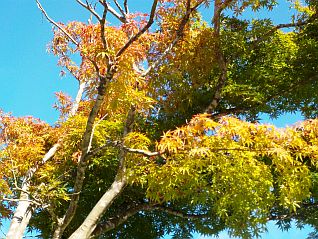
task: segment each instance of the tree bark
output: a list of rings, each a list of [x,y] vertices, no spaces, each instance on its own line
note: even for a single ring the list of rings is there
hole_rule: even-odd
[[[29,196],[26,192],[22,191],[20,196],[20,200],[16,209],[13,217],[11,221],[10,225],[6,238],[9,239],[21,239],[23,236],[26,228],[32,215],[31,201],[29,200]],[[23,190],[28,189],[29,185],[24,185]]]
[[[126,180],[120,176],[118,177],[118,175],[116,179],[113,183],[109,189],[102,197],[97,203],[81,225],[69,238],[70,239],[86,239],[90,238],[90,237],[97,225],[97,224],[104,213],[111,205],[115,199],[123,190],[126,184]]]
[[[22,238],[25,230],[27,226],[32,215],[31,201],[28,194],[29,189],[30,185],[30,181],[34,174],[40,165],[36,165],[28,170],[22,184],[22,188],[19,200],[18,205],[13,216],[6,238],[9,239],[18,239]],[[42,160],[41,164],[45,164],[49,159],[53,157],[53,156],[60,146],[60,143],[57,143],[46,153]]]

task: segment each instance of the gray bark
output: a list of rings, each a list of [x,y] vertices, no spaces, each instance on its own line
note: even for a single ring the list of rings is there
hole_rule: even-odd
[[[112,203],[115,199],[122,191],[124,188],[126,184],[126,180],[122,178],[115,180],[109,189],[102,197],[97,203],[81,225],[69,238],[70,239],[86,239],[90,238],[90,237],[97,225],[100,219],[103,215],[106,210],[110,207]]]
[[[31,201],[29,200],[29,196],[26,192],[22,192],[20,196],[20,200],[10,224],[10,225],[6,238],[9,239],[19,239],[23,237],[26,228],[32,215]],[[30,185],[25,185],[23,189],[27,189]]]

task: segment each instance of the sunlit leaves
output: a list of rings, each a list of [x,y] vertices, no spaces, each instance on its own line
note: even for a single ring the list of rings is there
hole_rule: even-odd
[[[47,141],[49,141],[49,135],[51,128],[49,125],[37,119],[31,117],[15,118],[9,115],[1,114],[0,123],[1,137],[0,137],[3,150],[1,154],[1,159],[11,159],[14,161],[2,160],[2,162],[9,167],[5,171],[10,170],[11,166],[13,166],[13,171],[15,167],[20,171],[19,175],[24,173],[32,165],[36,162],[40,160],[45,153]]]
[[[300,110],[308,116],[316,115],[317,101],[316,92],[317,38],[315,21],[288,33],[277,30],[270,19],[243,20],[243,10],[250,8],[255,11],[266,8],[270,11],[277,1],[271,0],[214,1],[215,15],[211,25],[201,20],[198,4],[209,6],[211,1],[191,0],[160,0],[155,15],[154,24],[130,45],[126,45],[147,23],[150,14],[121,12],[124,20],[117,26],[103,20],[88,24],[74,21],[55,28],[50,50],[59,58],[58,64],[76,78],[81,84],[86,82],[86,88],[76,113],[69,115],[72,105],[72,99],[63,93],[56,93],[58,102],[54,107],[60,111],[60,119],[53,127],[31,117],[17,118],[1,113],[0,136],[0,197],[8,195],[16,199],[19,195],[19,186],[28,170],[34,170],[28,187],[30,198],[36,200],[38,205],[45,202],[58,211],[66,206],[72,195],[78,167],[84,183],[81,193],[81,199],[85,206],[93,207],[98,198],[112,183],[115,176],[126,178],[129,183],[117,205],[106,213],[116,218],[118,208],[122,211],[142,203],[164,206],[174,206],[187,212],[206,213],[208,219],[199,222],[211,226],[207,221],[212,219],[228,228],[232,234],[243,237],[259,234],[275,208],[294,216],[303,203],[313,199],[317,193],[318,125],[317,120],[306,121],[294,127],[282,129],[241,120],[254,120],[263,112],[276,116],[286,112]],[[56,142],[60,147],[51,159],[43,163],[43,156]],[[302,19],[314,16],[315,3],[311,3],[309,8],[295,7],[306,13]],[[219,102],[211,114],[201,114],[216,97]],[[0,215],[8,215],[4,202],[0,208]],[[244,115],[240,119],[221,115]],[[209,231],[199,227],[193,226],[196,230]],[[87,169],[85,181],[83,172],[87,164]],[[153,67],[151,71],[143,71],[149,66]],[[225,79],[220,83],[220,75]]]
[[[214,122],[206,115],[197,115],[187,125],[166,133],[157,145],[158,151],[163,152],[162,156],[148,160],[146,164],[134,165],[132,169],[135,174],[131,182],[146,184],[148,198],[157,202],[172,201],[186,198],[193,203],[206,203],[208,198],[217,214],[225,221],[235,235],[242,235],[250,233],[258,233],[259,227],[266,222],[270,208],[276,203],[292,211],[296,211],[302,201],[309,197],[311,185],[310,167],[316,165],[317,151],[311,148],[315,145],[308,139],[304,140],[305,135],[313,136],[317,132],[311,132],[315,128],[316,120],[305,122],[303,126],[281,130],[272,126],[252,124],[233,118],[224,118],[219,122]],[[309,160],[308,164],[304,164],[304,157]],[[305,128],[310,128],[309,133]]]

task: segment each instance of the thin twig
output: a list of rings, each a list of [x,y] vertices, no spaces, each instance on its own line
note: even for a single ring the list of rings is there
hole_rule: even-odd
[[[77,2],[83,7],[89,11],[92,15],[94,15],[97,20],[100,21],[101,18],[98,14],[94,9],[95,8],[92,8],[90,4],[86,1],[86,4],[85,4],[80,0],[76,0],[76,2]]]
[[[44,15],[49,22],[53,25],[55,26],[65,34],[69,39],[70,40],[77,46],[79,46],[79,44],[65,29],[49,17],[47,13],[42,6],[39,1],[40,0],[36,0],[37,5],[38,7]]]
[[[98,224],[92,234],[91,238],[94,238],[100,235],[117,227],[125,222],[131,217],[135,215],[140,212],[159,210],[171,215],[185,219],[196,220],[194,219],[207,218],[210,216],[207,214],[193,214],[185,213],[179,210],[176,210],[172,208],[161,205],[141,204],[132,207],[122,212],[111,218],[105,222]]]

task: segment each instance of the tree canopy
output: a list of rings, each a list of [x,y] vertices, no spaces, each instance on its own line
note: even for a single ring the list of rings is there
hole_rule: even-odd
[[[130,8],[129,1],[87,1],[75,0],[91,17],[87,23],[76,21],[64,23],[55,21],[40,3],[36,0],[38,8],[53,27],[53,38],[48,48],[58,59],[62,75],[69,74],[78,82],[78,93],[74,100],[64,92],[57,92],[55,108],[61,113],[58,120],[53,126],[33,117],[16,117],[0,110],[0,216],[12,221],[6,238],[21,238],[26,230],[38,230],[43,238],[100,238],[155,239],[171,232],[174,238],[190,238],[195,231],[204,235],[215,235],[226,229],[233,235],[245,238],[257,236],[265,230],[267,221],[275,220],[282,229],[288,228],[292,220],[296,220],[298,226],[309,224],[317,230],[318,166],[318,90],[317,80],[318,44],[318,1],[306,1],[303,5],[298,1],[289,1],[294,12],[289,21],[275,26],[271,18],[249,18],[243,11],[264,11],[269,13],[280,3],[273,0],[151,0],[147,12]],[[292,127],[280,128],[259,123],[261,113],[276,117],[289,112],[301,112],[306,120]],[[211,22],[207,22],[202,15],[202,10],[213,12]]]

